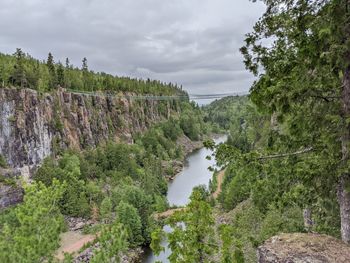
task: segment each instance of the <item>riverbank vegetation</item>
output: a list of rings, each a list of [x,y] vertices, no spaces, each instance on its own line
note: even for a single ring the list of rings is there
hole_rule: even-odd
[[[0,262],[36,262],[42,260],[52,261],[54,253],[58,247],[60,233],[67,230],[64,218],[84,218],[93,222],[93,226],[85,228],[83,232],[99,233],[96,241],[101,245],[95,252],[93,262],[108,262],[113,257],[119,257],[121,252],[128,249],[148,245],[151,241],[151,233],[157,225],[152,214],[167,210],[168,204],[166,199],[167,187],[167,181],[164,175],[169,173],[168,167],[162,164],[175,160],[182,161],[184,157],[183,145],[176,143],[180,137],[188,136],[191,140],[201,140],[210,127],[203,120],[202,113],[198,105],[184,101],[180,103],[181,113],[170,117],[167,121],[155,124],[142,134],[133,134],[133,144],[108,142],[97,147],[81,151],[62,149],[44,161],[33,177],[34,183],[25,187],[24,202],[12,208],[8,208],[0,214],[1,227],[0,244],[0,250],[6,253],[0,253]]]
[[[221,258],[220,262],[256,262],[256,248],[271,236],[284,232],[307,232],[311,231],[330,235],[340,238],[346,243],[350,243],[350,200],[349,187],[350,95],[350,6],[349,1],[264,1],[267,6],[266,12],[256,24],[252,33],[247,34],[246,44],[241,50],[244,56],[246,66],[257,78],[251,89],[249,99],[229,98],[216,102],[207,109],[207,118],[218,123],[219,127],[230,129],[230,138],[227,144],[219,146],[215,152],[218,163],[227,166],[224,182],[218,200],[218,220],[224,218],[220,225],[222,241],[216,243]],[[181,257],[170,262],[185,262]],[[232,251],[238,251],[237,255],[231,255]],[[232,113],[226,115],[225,110]]]

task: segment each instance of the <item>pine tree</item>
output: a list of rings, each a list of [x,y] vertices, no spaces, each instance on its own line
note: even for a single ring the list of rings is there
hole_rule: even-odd
[[[70,68],[70,62],[68,56],[65,61],[65,66],[66,70]]]
[[[0,262],[23,262],[25,263],[45,261],[51,261],[53,252],[59,247],[59,234],[63,229],[64,223],[63,218],[59,211],[58,203],[63,194],[64,190],[65,184],[61,184],[56,180],[54,180],[52,186],[48,187],[39,182],[25,187],[25,193],[24,202],[18,205],[13,212],[13,220],[2,226],[0,238]]]
[[[93,263],[103,263],[116,262],[116,263],[120,262],[120,253],[124,251],[127,247],[127,234],[123,226],[115,222],[110,225],[106,225],[103,227],[98,240],[100,244],[100,248],[94,250],[94,254],[90,262]]]
[[[65,79],[64,68],[61,62],[58,63],[57,72],[57,84],[61,86],[61,87],[65,87]]]
[[[53,56],[51,52],[49,52],[46,64],[48,68],[49,72],[50,78],[49,82],[50,88],[54,88],[55,87],[57,83],[57,79],[55,66]]]
[[[87,90],[92,89],[92,86],[90,82],[89,76],[89,72],[88,68],[87,59],[85,56],[82,61],[82,66],[83,80],[84,90]]]
[[[20,48],[17,48],[15,53],[14,54],[16,61],[15,65],[14,66],[14,70],[11,77],[13,86],[14,85],[18,85],[22,88],[26,87],[27,82],[25,70],[24,65],[25,54],[24,53]]]

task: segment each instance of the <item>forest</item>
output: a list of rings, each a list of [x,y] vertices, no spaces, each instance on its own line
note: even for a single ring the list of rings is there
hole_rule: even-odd
[[[110,262],[111,258],[130,249],[147,245],[151,242],[151,234],[158,224],[155,220],[153,214],[167,210],[169,206],[165,197],[167,190],[167,182],[164,174],[173,173],[171,163],[165,167],[161,163],[173,160],[183,160],[184,156],[183,149],[176,142],[180,136],[187,136],[193,140],[199,140],[209,132],[209,126],[204,123],[200,110],[195,104],[183,103],[181,115],[172,117],[167,121],[156,124],[143,134],[134,134],[134,144],[116,143],[112,141],[95,149],[90,149],[80,152],[73,150],[62,150],[54,156],[46,158],[43,163],[33,176],[33,183],[24,185],[25,194],[23,203],[0,212],[1,231],[0,242],[0,262],[51,262],[57,260],[54,255],[60,243],[60,233],[67,231],[66,217],[90,219],[94,222],[93,226],[84,228],[84,234],[99,234],[98,241],[101,246],[95,253],[90,262]],[[5,184],[15,184],[14,178],[4,179]],[[74,259],[67,254],[64,262],[70,262]],[[3,159],[1,166],[6,168],[6,164]]]
[[[215,102],[203,109],[207,121],[216,123],[218,129],[229,130],[228,142],[217,147],[215,155],[218,163],[226,167],[222,190],[216,202],[201,189],[195,189],[188,209],[183,213],[177,213],[168,221],[176,230],[171,233],[156,232],[153,244],[155,251],[160,252],[159,236],[167,235],[173,252],[170,257],[170,262],[257,262],[256,249],[269,238],[280,233],[310,232],[330,235],[346,243],[350,243],[349,141],[350,135],[350,2],[341,0],[331,1],[263,1],[267,7],[266,11],[255,25],[253,31],[246,35],[245,45],[241,49],[247,69],[253,73],[257,79],[252,86],[248,97],[230,97]],[[214,219],[224,218],[226,223],[217,225]],[[206,147],[214,147],[213,143],[208,141]],[[184,228],[177,222],[184,222]]]
[[[172,263],[207,262],[238,263],[257,262],[257,248],[270,238],[281,233],[317,233],[334,237],[346,244],[350,243],[350,69],[350,0],[264,0],[266,11],[247,35],[241,51],[246,67],[256,78],[248,96],[224,98],[202,108],[187,100],[182,103],[180,114],[154,126],[143,134],[134,134],[135,144],[111,143],[81,152],[70,150],[61,152],[57,158],[47,158],[33,177],[33,183],[24,187],[24,202],[0,213],[0,252],[0,262],[54,262],[54,251],[59,247],[59,234],[67,230],[63,219],[68,216],[89,218],[99,223],[83,231],[98,234],[99,249],[95,250],[91,262],[120,262],[119,256],[128,249],[149,245],[156,255],[165,250],[161,243],[166,236],[171,252],[168,259]],[[85,58],[81,69],[73,68],[68,61],[65,66],[54,62],[51,53],[45,62],[37,61],[17,48],[15,55],[0,55],[0,77],[3,86],[13,86],[47,92],[59,86],[72,90],[94,91],[133,92],[137,94],[174,95],[187,96],[180,86],[155,81],[124,78],[89,71]],[[188,205],[160,222],[151,215],[170,209],[166,199],[167,186],[162,161],[183,160],[183,152],[176,142],[182,134],[193,140],[203,140],[206,147],[215,150],[214,155],[206,158],[216,158],[217,164],[224,169],[222,188],[216,199],[212,195],[218,183],[218,171],[215,172],[209,188],[200,186],[194,188]],[[212,131],[229,133],[227,142],[216,146],[208,136]],[[172,232],[164,231],[163,225],[171,226]],[[72,256],[67,254],[64,262],[72,262]],[[0,166],[6,166],[5,160],[0,159]],[[9,179],[5,179],[7,184],[14,183]]]
[[[43,61],[34,58],[28,54],[18,47],[13,55],[9,55],[0,53],[0,86],[5,87],[12,86],[22,88],[28,88],[44,92],[50,91],[58,87],[62,87],[68,90],[77,91],[94,92],[98,91],[111,93],[126,92],[133,92],[139,94],[166,95],[175,95],[182,96],[185,100],[188,94],[182,90],[182,87],[171,83],[165,83],[155,80],[151,80],[135,79],[127,77],[120,77],[102,72],[96,72],[89,70],[87,58],[82,58],[82,64],[80,68],[76,67],[70,63],[67,57],[63,65],[61,61],[55,62],[53,55],[49,53],[47,59]]]

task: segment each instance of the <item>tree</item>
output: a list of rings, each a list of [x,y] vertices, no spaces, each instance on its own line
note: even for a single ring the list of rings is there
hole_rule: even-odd
[[[49,82],[50,88],[55,87],[55,86],[57,83],[57,79],[55,66],[53,56],[51,52],[49,52],[46,64],[49,71],[50,76],[50,80]]]
[[[70,68],[70,62],[68,56],[65,61],[65,68],[66,70]]]
[[[64,223],[63,218],[59,211],[58,203],[63,194],[66,185],[54,180],[52,186],[46,187],[41,182],[25,186],[25,191],[24,202],[18,205],[14,210],[14,219],[4,224],[0,231],[0,262],[31,262],[50,261],[53,251],[59,247],[59,234],[63,229]]]
[[[62,86],[60,87],[65,87],[65,79],[64,68],[61,62],[58,63],[57,72],[57,81],[58,85]]]
[[[172,254],[169,257],[170,262],[182,263],[198,263],[205,262],[207,256],[212,254],[217,246],[213,241],[214,229],[213,230],[214,221],[210,205],[209,204],[206,199],[207,193],[203,192],[203,187],[194,189],[190,198],[190,203],[184,211],[177,212],[169,218],[169,224],[172,228],[171,232],[166,234]],[[151,246],[157,256],[163,249],[160,245],[161,238],[160,236],[165,234],[164,232],[158,229],[152,233],[152,241]]]
[[[317,178],[318,184],[322,184],[325,189],[329,189],[329,184],[333,185],[333,192],[337,192],[340,210],[341,226],[341,235],[344,242],[350,243],[350,194],[346,189],[350,182],[350,176],[348,171],[350,139],[350,63],[350,19],[350,1],[346,0],[318,1],[295,0],[291,1],[264,1],[267,6],[266,12],[256,25],[253,33],[247,35],[246,46],[241,49],[244,55],[247,68],[260,77],[252,88],[252,98],[259,108],[277,115],[277,119],[288,128],[287,140],[285,140],[285,149],[293,150],[303,147],[313,147],[317,151],[314,160],[327,162],[333,168],[322,170]],[[317,181],[306,176],[308,187],[316,189],[317,185],[309,183]],[[322,190],[318,189],[318,195],[322,195]],[[269,40],[267,45],[263,40]],[[329,177],[333,179],[330,183]]]
[[[128,236],[128,240],[130,244],[130,246],[135,247],[141,244],[142,244],[143,240],[142,233],[142,226],[140,217],[137,212],[136,208],[129,204],[124,202],[125,201],[121,201],[118,206],[116,210],[117,214],[117,222],[123,225],[127,231]]]
[[[82,61],[82,70],[83,72],[87,72],[88,70],[87,58],[85,56]]]
[[[101,203],[100,214],[102,219],[104,219],[108,224],[112,218],[112,203],[110,198],[109,197],[105,197]]]
[[[24,66],[25,56],[24,52],[19,48],[17,48],[15,53],[14,54],[16,61],[14,66],[14,70],[11,77],[10,77],[12,81],[11,81],[13,85],[18,85],[22,88],[24,88],[26,86],[27,82],[25,68]]]
[[[85,56],[82,61],[82,68],[81,68],[83,76],[84,90],[88,90],[90,87],[92,90],[92,84],[90,78],[89,70],[88,69],[87,59]]]
[[[98,239],[99,244],[100,244],[99,248],[94,250],[94,254],[90,262],[93,263],[104,263],[115,262],[120,263],[120,253],[124,251],[127,247],[127,234],[125,230],[123,230],[123,226],[115,222],[110,225],[106,225],[102,228],[101,233]]]

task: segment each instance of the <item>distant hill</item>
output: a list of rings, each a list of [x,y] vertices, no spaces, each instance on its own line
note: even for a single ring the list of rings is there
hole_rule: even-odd
[[[216,100],[203,108],[205,115],[205,120],[216,124],[222,129],[228,130],[233,120],[239,118],[239,117],[247,104],[249,100],[247,95],[243,96],[232,96],[221,98],[223,99]]]

